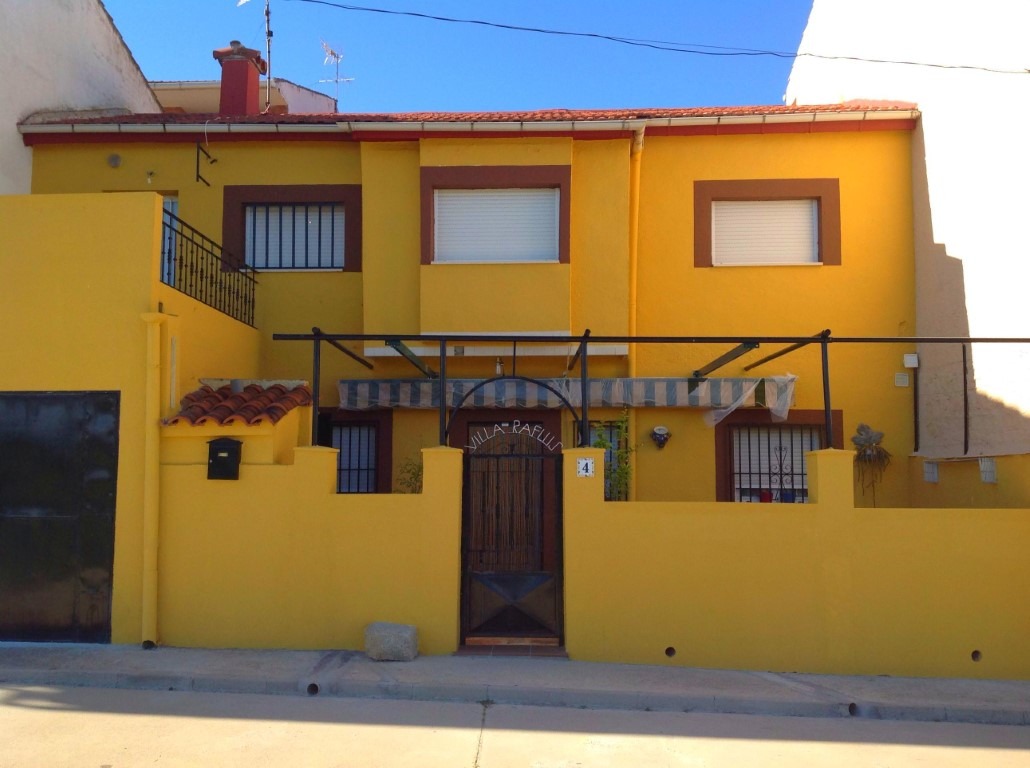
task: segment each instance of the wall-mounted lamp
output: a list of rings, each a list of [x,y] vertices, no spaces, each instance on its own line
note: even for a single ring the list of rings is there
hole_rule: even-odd
[[[664,426],[657,426],[653,428],[650,436],[658,448],[662,450],[671,437],[671,432]]]
[[[152,184],[152,180],[155,174],[155,172],[151,170],[146,172],[146,180],[148,185]]]

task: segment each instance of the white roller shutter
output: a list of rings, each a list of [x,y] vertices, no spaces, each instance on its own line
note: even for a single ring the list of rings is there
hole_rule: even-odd
[[[434,199],[435,235],[434,262],[557,262],[559,258],[558,244],[559,228],[559,190],[555,188],[519,188],[515,189],[436,189]]]
[[[818,202],[813,199],[742,201],[713,201],[712,206],[712,265],[792,264],[818,262]]]

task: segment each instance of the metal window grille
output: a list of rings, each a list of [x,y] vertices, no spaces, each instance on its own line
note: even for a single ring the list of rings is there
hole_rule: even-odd
[[[377,429],[375,425],[334,425],[332,429],[332,447],[339,449],[337,493],[375,493],[377,489],[377,476],[376,455]]]
[[[252,204],[245,207],[245,263],[257,269],[269,270],[320,269],[342,269],[344,265],[345,215],[343,205],[335,203],[314,203],[285,205]]]
[[[823,443],[822,426],[758,426],[740,425],[731,427],[732,445],[734,500],[746,502],[767,502],[806,503],[808,498],[808,482],[805,452],[819,449]]]
[[[612,476],[616,460],[616,450],[622,447],[624,440],[620,440],[618,423],[609,421],[603,422],[591,422],[590,431],[589,446],[595,446],[601,443],[605,446],[604,464],[605,468],[605,500],[612,501],[620,501],[625,500],[615,491]]]

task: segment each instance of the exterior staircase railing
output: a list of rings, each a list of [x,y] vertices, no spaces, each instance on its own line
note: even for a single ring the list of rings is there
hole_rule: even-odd
[[[166,210],[163,219],[161,282],[247,325],[254,326],[254,313],[256,278],[254,269],[238,262],[223,251],[220,245]]]

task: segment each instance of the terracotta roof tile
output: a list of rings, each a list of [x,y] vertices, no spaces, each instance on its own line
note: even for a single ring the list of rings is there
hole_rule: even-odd
[[[311,391],[307,384],[292,384],[288,386],[281,383],[268,384],[259,382],[250,382],[239,391],[235,391],[229,383],[216,388],[206,385],[183,396],[178,414],[165,421],[166,425],[185,424],[196,426],[207,424],[226,425],[254,425],[266,422],[276,423],[295,407],[311,405],[312,401]]]
[[[522,111],[358,113],[264,114],[244,116],[223,116],[207,113],[163,113],[129,114],[79,118],[64,116],[58,119],[43,121],[52,124],[128,125],[171,124],[199,124],[218,125],[227,124],[332,125],[340,122],[361,123],[396,123],[529,122],[633,120],[672,118],[733,117],[747,116],[878,111],[886,112],[915,109],[912,103],[874,101],[864,102],[855,101],[828,105],[773,105],[667,108],[570,109],[560,108]]]

